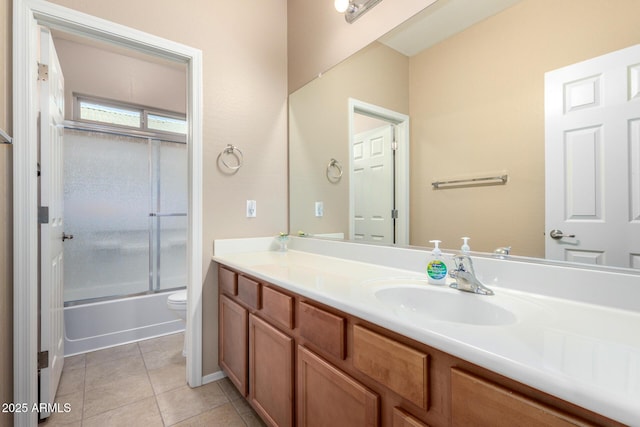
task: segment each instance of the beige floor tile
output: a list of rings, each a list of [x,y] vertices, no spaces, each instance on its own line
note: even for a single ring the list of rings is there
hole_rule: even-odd
[[[239,398],[241,399],[236,399],[231,402],[235,408],[238,413],[242,415],[249,413],[251,413],[253,410],[249,403],[243,398]]]
[[[154,398],[148,398],[143,400],[105,412],[95,416],[87,418],[83,421],[83,427],[131,427],[135,426],[154,427],[163,427],[163,422],[155,400]]]
[[[162,351],[168,350],[172,351],[176,350],[182,351],[184,340],[184,332],[167,335],[138,342],[141,352],[144,353],[161,350]]]
[[[243,414],[242,417],[247,427],[266,427],[266,425],[258,415],[254,412],[250,412],[250,413]]]
[[[46,427],[57,426],[69,426],[80,425],[83,413],[83,399],[84,393],[82,389],[74,393],[61,396],[56,395],[55,402],[59,404],[62,412],[55,412],[50,415],[45,422],[40,424],[41,427],[48,426]],[[64,413],[66,404],[68,404],[69,411]]]
[[[188,386],[183,387],[157,395],[156,398],[164,421],[166,425],[171,425],[202,413],[228,402],[228,400],[221,388],[215,383],[211,383],[206,385],[192,389]]]
[[[132,343],[123,345],[95,351],[86,354],[86,366],[88,367],[100,364],[106,362],[111,362],[116,360],[140,355],[140,350],[137,343]]]
[[[85,391],[91,390],[97,387],[102,387],[113,381],[116,381],[125,378],[142,374],[146,374],[146,369],[141,355],[139,354],[136,356],[104,362],[97,365],[88,366],[86,369],[85,384]]]
[[[86,366],[86,355],[84,354],[77,355],[65,357],[63,371],[78,369],[82,368],[83,370]]]
[[[143,354],[143,359],[148,370],[153,370],[172,365],[177,365],[186,366],[186,358],[182,356],[181,349],[169,348],[165,349],[161,349],[145,352]]]
[[[231,401],[243,398],[241,394],[235,386],[227,376],[221,380],[217,381],[220,386],[227,396]]]
[[[157,369],[148,371],[152,386],[156,395],[187,385],[186,378],[186,367],[183,363],[179,365],[170,365]]]
[[[64,368],[62,373],[56,394],[56,396],[63,396],[80,391],[84,391],[85,375],[85,369],[79,368],[67,370]]]
[[[85,418],[92,416],[153,396],[153,389],[145,371],[144,373],[115,380],[91,390],[85,390],[84,413]]]
[[[194,417],[193,417],[172,426],[177,427],[229,427],[245,427],[246,425],[244,420],[237,412],[231,404],[227,403]]]

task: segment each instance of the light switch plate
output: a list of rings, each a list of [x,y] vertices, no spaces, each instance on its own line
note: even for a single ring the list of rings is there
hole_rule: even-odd
[[[318,217],[322,217],[324,213],[324,209],[323,202],[321,201],[316,201],[315,204],[315,216]]]
[[[254,200],[247,200],[246,207],[246,216],[249,218],[256,217],[256,201]]]

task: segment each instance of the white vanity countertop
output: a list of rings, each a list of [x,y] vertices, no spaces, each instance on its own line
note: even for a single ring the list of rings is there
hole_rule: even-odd
[[[294,250],[283,252],[260,250],[251,252],[231,251],[216,251],[215,261],[384,327],[595,412],[626,424],[640,426],[640,312],[580,302],[490,285],[495,296],[483,296],[465,293],[450,288],[425,284],[425,275],[414,270],[395,268]],[[381,279],[404,279],[421,285],[421,281],[433,291],[457,298],[476,299],[478,304],[494,304],[508,309],[516,314],[517,319],[507,324],[486,326],[424,318],[410,310],[391,306],[375,297],[375,292],[390,285]]]

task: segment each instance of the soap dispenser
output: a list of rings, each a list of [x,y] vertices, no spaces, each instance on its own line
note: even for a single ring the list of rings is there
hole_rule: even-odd
[[[442,253],[439,247],[441,240],[431,240],[430,243],[433,243],[435,247],[434,248],[431,254],[431,256],[427,265],[427,274],[429,283],[434,284],[442,285],[446,283],[447,273],[448,268],[442,257]]]
[[[470,251],[471,250],[469,245],[468,244],[469,239],[470,241],[470,237],[464,237],[460,238],[463,240],[463,245],[461,246],[461,250],[462,254],[468,254]]]

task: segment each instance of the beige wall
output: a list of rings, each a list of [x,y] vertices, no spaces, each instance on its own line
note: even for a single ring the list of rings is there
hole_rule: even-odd
[[[0,403],[13,401],[13,356],[12,351],[13,307],[12,250],[12,149],[10,145],[0,144],[0,326],[0,391]],[[0,5],[0,128],[12,135],[11,81],[12,27],[11,21],[12,9],[10,0],[1,0]],[[13,425],[13,418],[11,414],[5,413],[0,413],[0,427],[7,427]]]
[[[202,266],[205,277],[203,295],[204,329],[203,344],[203,370],[205,375],[217,371],[217,280],[211,264],[212,242],[215,238],[274,235],[287,229],[287,131],[286,0],[250,1],[194,0],[187,3],[164,0],[115,0],[108,2],[73,0],[55,0],[56,3],[203,50],[204,81],[203,106],[204,110],[203,195],[203,255]],[[244,165],[234,176],[225,175],[216,168],[216,156],[227,144],[234,144],[244,152]],[[258,216],[250,219],[244,218],[246,199],[256,199]]]
[[[351,24],[346,22],[343,15],[336,12],[332,1],[288,0],[288,45],[289,93],[293,92],[305,84],[361,49],[435,1],[436,0],[389,0],[381,2]]]
[[[127,52],[121,49],[114,50],[104,46],[87,44],[56,37],[54,41],[65,80],[65,119],[73,119],[73,93],[104,98],[181,113],[186,113],[186,65],[168,63],[144,56],[133,51]]]
[[[544,257],[544,73],[548,71],[640,42],[636,18],[640,13],[640,2],[633,0],[602,1],[598,0],[525,0],[513,7],[411,58],[411,154],[411,244],[428,246],[429,239],[441,239],[445,248],[459,248],[463,234],[472,236],[471,248],[480,251],[492,251],[499,245],[513,245],[513,254]],[[504,186],[432,190],[431,180],[473,175],[508,169],[510,182]]]
[[[289,139],[290,175],[290,216],[291,232],[295,233],[300,230],[313,234],[342,232],[348,237],[349,221],[349,183],[348,172],[349,158],[348,97],[380,106],[408,115],[409,103],[408,83],[409,79],[409,58],[379,43],[374,43],[317,79],[290,95]],[[336,183],[330,183],[326,177],[326,167],[332,157],[338,160],[344,169],[343,179]],[[316,201],[324,201],[324,217],[314,217],[314,205]]]

